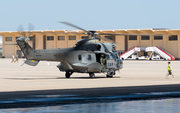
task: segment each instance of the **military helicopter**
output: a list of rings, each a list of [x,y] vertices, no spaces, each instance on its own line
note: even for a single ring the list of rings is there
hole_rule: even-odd
[[[102,73],[102,66],[100,61],[101,55],[102,57],[103,55],[106,60],[105,67],[106,76],[109,77],[114,77],[112,76],[116,74],[116,71],[118,71],[123,68],[123,63],[114,49],[116,45],[115,43],[101,43],[98,39],[102,39],[113,42],[113,41],[100,36],[101,35],[111,35],[112,34],[103,33],[96,33],[96,31],[88,31],[67,22],[60,22],[62,23],[76,28],[84,31],[86,33],[78,33],[79,34],[83,34],[88,35],[89,39],[84,39],[78,40],[76,44],[72,48],[56,49],[36,50],[33,49],[28,43],[28,37],[22,36],[16,39],[17,45],[18,45],[25,56],[27,60],[23,63],[30,65],[31,66],[36,66],[39,62],[40,61],[56,61],[61,63],[56,67],[61,71],[65,72],[65,77],[68,78],[75,72],[80,73],[89,73],[90,78],[94,78],[95,77],[95,73]]]

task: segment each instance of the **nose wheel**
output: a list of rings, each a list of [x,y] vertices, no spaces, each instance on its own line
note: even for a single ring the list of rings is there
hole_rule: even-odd
[[[72,72],[67,71],[65,75],[66,78],[70,78],[70,76],[74,73]]]
[[[115,71],[113,69],[109,69],[106,76],[108,78],[112,78],[113,76],[114,74],[115,76]]]
[[[93,73],[89,73],[90,78],[94,78],[95,76],[95,74]]]

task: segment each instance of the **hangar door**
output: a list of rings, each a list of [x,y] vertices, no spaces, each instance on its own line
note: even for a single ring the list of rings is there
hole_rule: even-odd
[[[13,54],[13,46],[15,45],[5,45],[5,51],[4,49],[5,53],[5,58],[11,58]]]

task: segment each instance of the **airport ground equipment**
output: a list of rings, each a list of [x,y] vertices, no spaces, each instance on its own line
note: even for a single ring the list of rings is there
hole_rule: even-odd
[[[127,59],[130,55],[131,56],[132,54],[133,56],[133,59],[137,59],[138,57],[136,56],[138,55],[133,55],[134,54],[138,52],[140,52],[140,47],[133,47],[131,48],[127,51],[121,54],[119,57],[123,60]]]
[[[171,54],[161,47],[160,46],[156,46],[154,47],[148,47],[146,48],[146,52],[151,52],[151,55],[149,57],[150,60],[163,58],[165,60],[175,60],[175,57]],[[154,53],[157,55],[152,55]]]
[[[138,60],[175,60],[175,57],[171,54],[161,47],[160,46],[156,46],[154,47],[133,47],[127,51],[120,55],[118,56],[123,60],[129,59]],[[139,51],[140,53],[141,51],[148,52],[150,52],[150,55],[148,56],[138,55]]]

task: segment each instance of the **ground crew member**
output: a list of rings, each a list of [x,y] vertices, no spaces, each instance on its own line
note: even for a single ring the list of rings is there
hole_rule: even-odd
[[[168,62],[168,72],[166,76],[166,79],[169,75],[173,75],[172,76],[174,79],[174,75],[172,73],[172,68],[170,64],[170,62]]]
[[[11,63],[14,62],[15,58],[14,54],[13,56],[12,54],[12,59]]]
[[[100,59],[101,67],[102,65],[102,70],[100,71],[105,72],[105,66],[106,60],[104,54],[102,54]]]
[[[19,63],[18,60],[18,53],[15,57],[15,59],[14,64],[17,60],[17,63]]]

